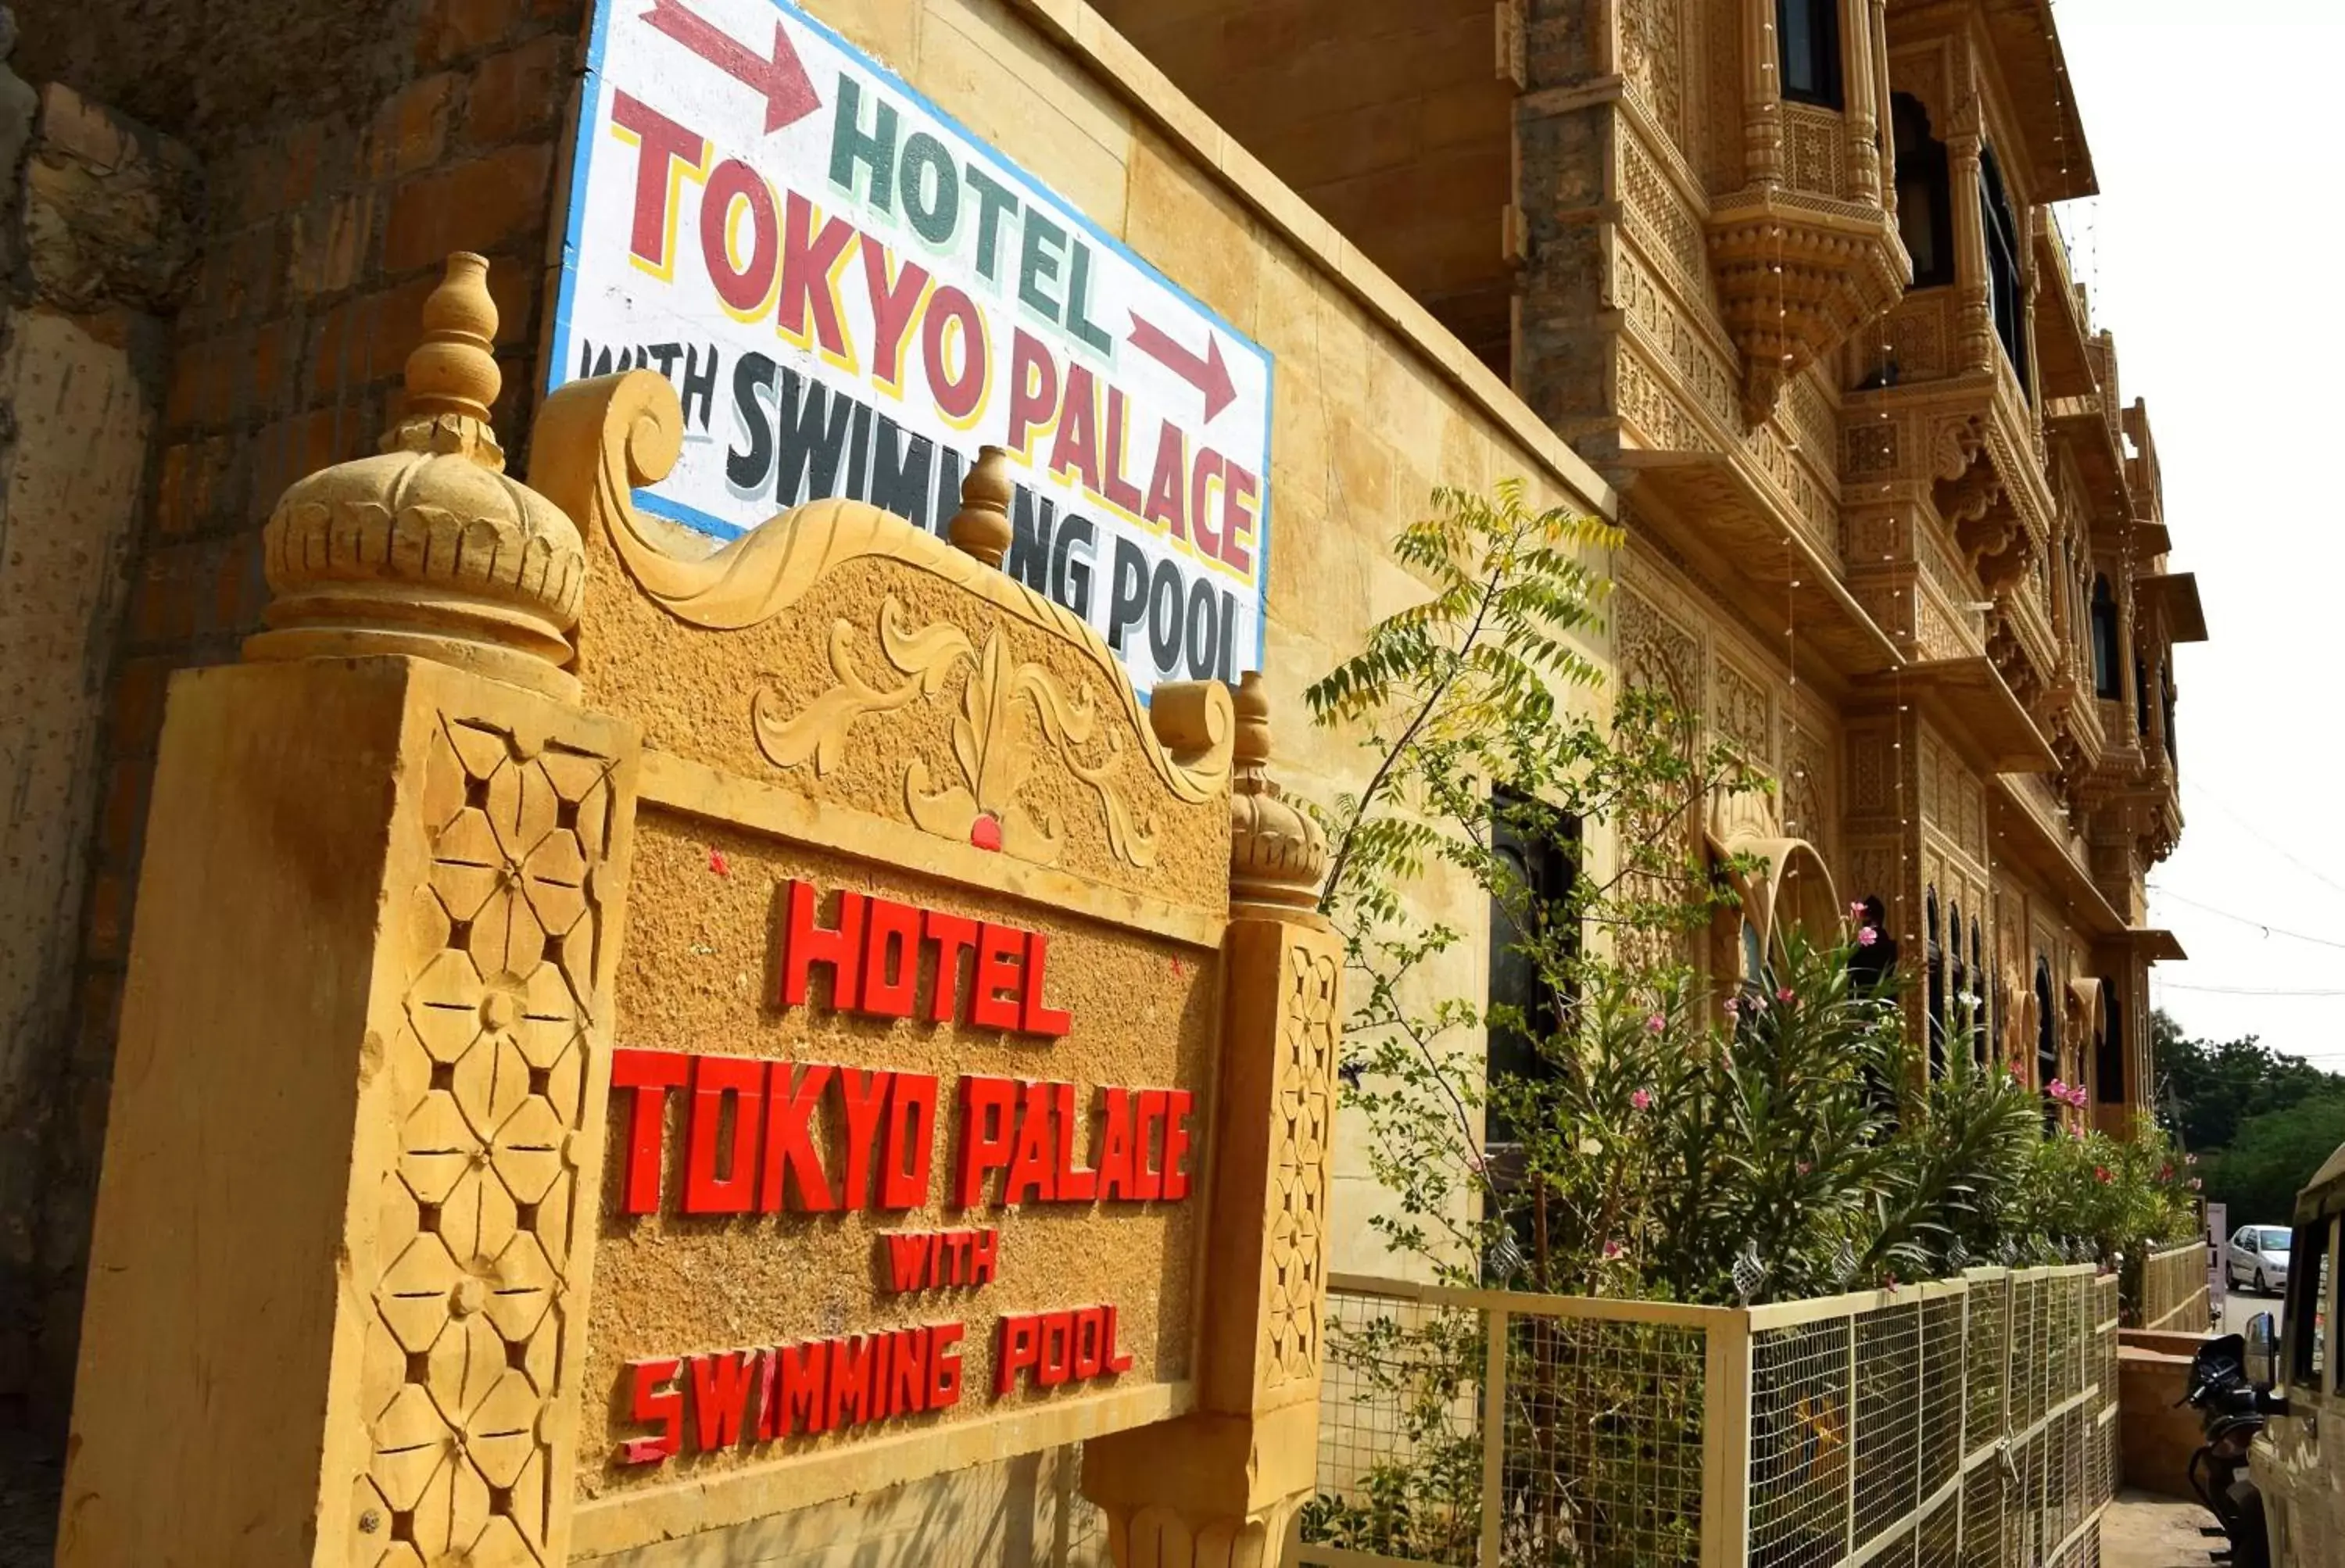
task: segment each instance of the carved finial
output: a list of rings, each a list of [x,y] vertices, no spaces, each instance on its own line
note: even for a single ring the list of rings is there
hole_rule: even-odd
[[[1259,672],[1246,672],[1234,695],[1235,728],[1232,803],[1231,899],[1233,906],[1267,906],[1284,912],[1312,908],[1328,862],[1325,832],[1311,816],[1288,800],[1266,772],[1272,746],[1267,695]]]
[[[578,529],[558,505],[503,473],[503,454],[488,418],[502,381],[491,351],[498,317],[486,286],[487,262],[477,255],[457,254],[423,309],[424,339],[407,360],[407,405],[376,455],[333,465],[293,484],[277,503],[265,534],[265,569],[274,596],[265,615],[269,629],[247,640],[244,657],[256,660],[390,653],[433,659],[569,699],[578,693],[568,632],[576,624],[586,562]]]
[[[1007,511],[1014,491],[1009,470],[1009,451],[1001,446],[981,446],[978,460],[961,484],[961,506],[950,521],[948,533],[952,545],[989,565],[1000,566],[1014,535]]]
[[[427,299],[422,311],[423,338],[405,361],[405,407],[381,443],[382,450],[460,453],[488,468],[502,471],[505,455],[490,423],[491,409],[502,387],[502,375],[492,352],[499,316],[486,284],[488,263],[482,256],[460,251],[448,258],[443,279]]]

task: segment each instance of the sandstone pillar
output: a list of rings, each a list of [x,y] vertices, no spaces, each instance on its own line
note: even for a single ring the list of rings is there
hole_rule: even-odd
[[[567,663],[586,566],[578,531],[556,506],[506,475],[486,411],[498,388],[483,262],[460,256],[426,309],[426,341],[409,361],[407,411],[377,455],[315,474],[289,489],[267,528],[270,628],[247,643],[243,666],[180,675],[169,698],[147,848],[99,1196],[57,1562],[62,1565],[533,1564],[563,1561],[611,1031],[610,982],[627,869],[637,747],[631,726],[579,709]]]
[[[1270,743],[1266,702],[1257,675],[1247,674],[1237,695],[1230,924],[1225,941],[1224,1028],[1216,1118],[1217,1166],[1206,1252],[1197,1410],[1178,1420],[1091,1441],[1084,1453],[1084,1491],[1110,1514],[1112,1548],[1120,1568],[1269,1568],[1279,1562],[1288,1528],[1314,1486],[1328,1242],[1329,1157],[1339,1031],[1340,944],[1312,906],[1327,856],[1321,832],[1265,776]]]

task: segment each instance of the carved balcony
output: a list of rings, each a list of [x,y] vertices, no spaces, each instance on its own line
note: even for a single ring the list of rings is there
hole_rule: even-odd
[[[1745,90],[1742,185],[1711,198],[1705,233],[1721,315],[1741,359],[1740,394],[1744,420],[1754,427],[1771,416],[1786,384],[1812,364],[1828,361],[1860,329],[1896,303],[1912,276],[1912,267],[1885,196],[1881,130],[1888,119],[1880,9],[1869,0],[1852,0],[1842,7],[1842,69],[1838,106],[1794,100],[1779,82],[1772,0],[1741,5]]]

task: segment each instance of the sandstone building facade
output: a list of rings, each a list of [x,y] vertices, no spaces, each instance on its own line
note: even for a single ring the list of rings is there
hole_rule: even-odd
[[[1764,835],[1812,846],[1842,899],[1879,898],[1935,1041],[2088,1086],[2092,1121],[2117,1129],[2149,1095],[2147,965],[2179,951],[2147,923],[2143,877],[2178,840],[2175,647],[2206,635],[2191,578],[2168,570],[2155,441],[2074,278],[2052,208],[2095,187],[2047,0],[1460,0],[1343,5],[1288,0],[812,0],[806,9],[888,66],[1276,356],[1267,683],[1281,706],[1416,587],[1382,549],[1432,487],[1527,475],[1538,500],[1608,513],[1629,527],[1618,613],[1598,653],[1627,682],[1662,683],[1781,784]],[[0,1394],[52,1424],[64,1416],[156,738],[171,672],[231,658],[265,604],[259,527],[287,484],[373,446],[446,251],[489,256],[505,378],[496,423],[520,452],[539,397],[566,209],[563,173],[589,10],[580,0],[404,0],[387,5],[29,0],[0,109],[9,159],[5,527],[0,650],[12,812],[0,952]],[[1298,785],[1335,789],[1355,769],[1352,749],[1289,720]],[[1336,1267],[1376,1266],[1358,1217],[1376,1198],[1358,1175],[1338,1186]],[[1480,911],[1450,909],[1477,953]]]

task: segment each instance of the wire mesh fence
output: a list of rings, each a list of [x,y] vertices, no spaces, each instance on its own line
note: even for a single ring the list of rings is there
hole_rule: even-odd
[[[2209,1304],[2208,1248],[2204,1243],[2195,1242],[2147,1254],[2142,1264],[2140,1326],[2146,1329],[2202,1333],[2209,1328]]]
[[[2098,1521],[2114,1482],[2117,1281],[2088,1268],[1973,1270],[1956,1280],[1818,1300],[1732,1308],[1463,1290],[1340,1275],[1333,1283],[1316,1494],[1303,1517],[1294,1562],[1342,1568],[2097,1568]]]

